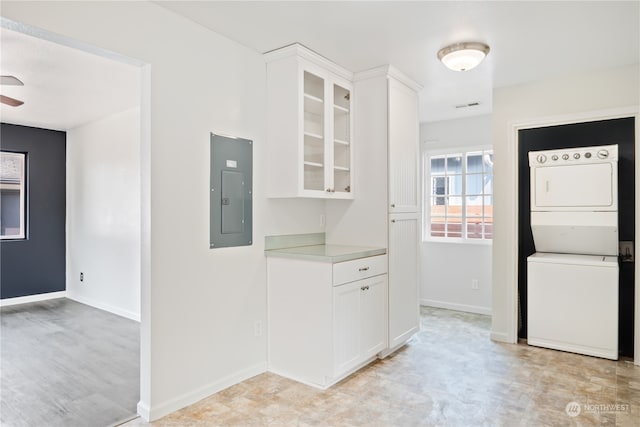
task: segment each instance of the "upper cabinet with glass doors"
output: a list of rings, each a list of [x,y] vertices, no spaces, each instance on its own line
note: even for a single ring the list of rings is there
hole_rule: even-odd
[[[267,64],[267,192],[269,197],[305,197],[350,199],[354,198],[353,179],[353,126],[351,73],[298,44],[264,54]]]

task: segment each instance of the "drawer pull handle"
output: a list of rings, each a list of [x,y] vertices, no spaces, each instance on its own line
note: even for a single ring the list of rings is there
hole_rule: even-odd
[[[368,290],[369,288],[369,286],[362,286],[361,289],[363,291]]]
[[[359,268],[360,273],[361,272],[364,271],[368,271],[369,269],[369,267],[361,267],[363,268]]]

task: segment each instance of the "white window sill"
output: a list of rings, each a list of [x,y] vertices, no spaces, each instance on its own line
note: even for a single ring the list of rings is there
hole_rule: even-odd
[[[485,239],[473,239],[451,238],[439,238],[432,237],[421,240],[424,243],[434,243],[441,244],[439,243],[452,244],[474,245],[483,246],[492,246],[493,240]]]

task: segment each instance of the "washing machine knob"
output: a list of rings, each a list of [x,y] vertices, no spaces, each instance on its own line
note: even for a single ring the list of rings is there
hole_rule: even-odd
[[[562,155],[562,159],[564,160],[568,160],[569,159],[569,155],[565,153],[565,154]]]
[[[603,150],[605,149],[598,151],[597,156],[601,159],[606,159],[609,155],[609,154],[608,150]]]
[[[590,156],[592,156],[590,152],[588,152],[584,154],[584,157],[588,159],[592,157]]]
[[[559,157],[558,156],[554,154],[555,155],[551,155],[553,156],[551,157],[553,161],[557,161]]]
[[[537,157],[537,161],[540,163],[544,163],[546,162],[547,158],[544,154],[539,154]]]
[[[579,153],[575,153],[573,156],[576,160],[580,158],[580,154]]]

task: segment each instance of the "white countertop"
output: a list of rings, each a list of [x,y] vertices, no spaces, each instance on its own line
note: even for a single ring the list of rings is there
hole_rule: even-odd
[[[278,257],[308,260],[321,262],[336,263],[374,256],[386,254],[386,248],[364,247],[358,246],[336,245],[328,245],[323,244],[319,245],[302,246],[267,250],[265,250],[266,257]]]

